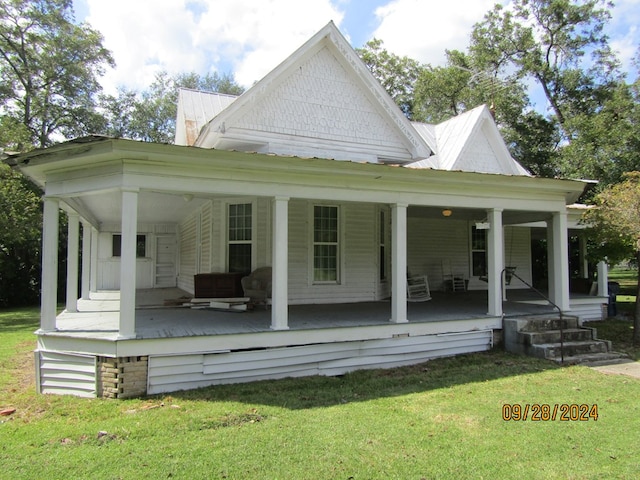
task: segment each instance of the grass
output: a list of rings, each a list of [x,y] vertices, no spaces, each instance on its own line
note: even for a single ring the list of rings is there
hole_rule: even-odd
[[[354,479],[521,478],[546,479],[637,478],[640,468],[640,444],[636,441],[640,425],[637,402],[640,393],[640,379],[602,374],[585,367],[560,368],[549,362],[516,356],[498,351],[440,359],[416,366],[385,370],[362,371],[339,377],[314,377],[223,386],[138,399],[120,401],[35,395],[32,377],[25,373],[34,345],[33,332],[37,327],[37,310],[0,311],[1,350],[0,409],[16,407],[14,415],[0,417],[0,479],[59,479],[78,478],[123,479],[151,478],[196,479]],[[585,421],[503,421],[503,404],[598,404],[598,419]]]

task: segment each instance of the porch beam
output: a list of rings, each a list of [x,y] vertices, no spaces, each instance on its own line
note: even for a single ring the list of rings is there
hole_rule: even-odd
[[[81,220],[82,228],[82,245],[81,268],[81,298],[84,300],[89,300],[90,296],[91,264],[91,254],[92,250],[91,245],[91,227],[90,223],[83,219]]]
[[[272,201],[272,208],[273,212],[272,223],[273,236],[272,247],[272,295],[271,330],[288,330],[288,220],[288,197],[275,197]]]
[[[58,199],[54,197],[44,197],[43,219],[42,262],[41,291],[41,309],[40,332],[56,331],[57,297],[58,255],[59,202]]]
[[[553,282],[550,282],[550,298],[562,311],[566,311],[570,310],[569,288],[569,269],[567,213],[565,212],[554,212],[551,223],[551,249],[552,255],[548,255],[553,259]]]
[[[407,293],[406,291],[407,279],[407,212],[408,204],[395,204],[391,206],[392,226],[392,259],[391,278],[392,282],[391,293],[392,298],[391,303],[391,322],[396,323],[407,323]]]
[[[78,268],[79,264],[78,260],[79,252],[79,215],[74,212],[67,212],[68,222],[67,255],[66,290],[66,310],[69,312],[77,312],[78,292]]]
[[[503,289],[502,280],[502,273],[504,269],[504,237],[502,215],[503,210],[498,208],[495,208],[487,210],[487,218],[490,224],[490,227],[487,234],[487,251],[488,299],[488,314],[494,316],[501,316],[503,312],[502,305]]]
[[[136,334],[135,327],[136,274],[136,255],[138,200],[138,190],[134,189],[123,190],[122,196],[121,245],[120,272],[120,297],[119,338],[135,338]]]

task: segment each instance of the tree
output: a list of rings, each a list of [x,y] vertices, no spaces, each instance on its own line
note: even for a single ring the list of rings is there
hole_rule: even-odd
[[[561,169],[566,175],[578,178],[594,178],[599,180],[602,186],[611,185],[620,181],[626,172],[640,170],[640,79],[630,86],[622,81],[610,89],[609,97],[603,101],[597,112],[590,114],[577,114],[566,122],[566,128],[572,135],[572,141],[563,148]]]
[[[528,98],[524,86],[509,78],[499,78],[492,72],[482,70],[482,66],[471,55],[455,50],[446,50],[447,61],[445,67],[433,67],[428,65],[421,69],[415,88],[414,110],[416,119],[432,123],[439,123],[485,103],[490,107],[500,127],[510,126],[528,104]]]
[[[607,36],[603,33],[604,27],[610,18],[607,8],[611,6],[610,2],[603,0],[513,0],[513,11],[504,9],[499,3],[485,16],[484,20],[474,26],[470,49],[475,58],[481,59],[496,72],[513,72],[520,78],[532,78],[541,89],[557,122],[564,130],[568,117],[580,113],[590,113],[600,104],[601,97],[618,78],[617,61],[609,48]]]
[[[165,72],[159,72],[151,86],[142,92],[138,92],[121,88],[116,96],[104,95],[100,96],[100,104],[103,115],[103,122],[97,126],[96,131],[111,136],[128,138],[150,142],[169,143],[174,141],[178,93],[179,88],[189,88],[197,90],[236,95],[243,93],[243,88],[237,84],[233,76],[229,74],[221,75],[215,73],[201,76],[196,73],[181,74],[171,77]]]
[[[518,134],[515,138],[520,145],[530,146],[536,135],[543,150],[536,152],[535,148],[526,152],[530,161],[523,161],[534,173],[542,175],[597,179],[604,186],[619,181],[623,172],[640,168],[638,153],[638,85],[628,85],[619,70],[619,63],[610,48],[603,30],[610,18],[608,9],[611,5],[607,0],[514,0],[508,10],[497,4],[473,30],[469,53],[477,63],[501,76],[514,76],[523,82],[530,81],[543,94],[549,113],[541,116],[528,114],[518,120],[515,130]]]
[[[72,137],[86,132],[85,126],[94,121],[95,94],[100,90],[98,79],[106,66],[113,66],[111,55],[102,45],[102,36],[85,24],[75,25],[71,0],[4,0],[0,5],[0,76],[2,87],[0,91],[0,114],[5,125],[9,123],[24,125],[29,133],[29,143],[37,147],[44,147],[53,143],[55,136]],[[2,137],[0,141],[0,146],[15,143],[15,139]],[[17,149],[29,148],[27,142],[21,139]]]
[[[42,212],[39,190],[24,177],[4,164],[0,163],[0,232],[0,307],[34,304],[39,297],[40,283],[40,261]]]
[[[384,50],[382,41],[374,38],[356,51],[367,67],[403,112],[408,119],[414,118],[413,92],[414,86],[421,70],[420,63],[406,56],[401,57]]]
[[[590,237],[595,243],[606,247],[610,263],[616,263],[633,255],[636,260],[636,266],[640,269],[640,171],[626,173],[622,182],[608,187],[596,196],[596,207],[588,211],[585,215],[585,221],[590,227]],[[639,276],[636,297],[633,342],[640,345],[640,274]]]

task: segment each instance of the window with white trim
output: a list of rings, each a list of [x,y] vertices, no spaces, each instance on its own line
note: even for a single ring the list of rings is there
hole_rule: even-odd
[[[379,280],[386,280],[387,276],[386,267],[386,218],[384,210],[380,210],[379,215]]]
[[[338,206],[321,206],[315,205],[313,211],[313,278],[314,282],[330,282],[334,283],[338,282],[339,276],[339,237]]]
[[[144,258],[146,255],[146,235],[142,234],[138,234],[136,237],[136,258]],[[121,257],[121,252],[122,234],[112,234],[112,257]]]
[[[252,203],[244,204],[228,204],[228,211],[227,222],[228,230],[228,272],[234,272],[249,273],[252,268]]]
[[[487,240],[487,231],[484,229],[479,229],[472,225],[471,230],[471,254],[472,276],[478,277],[487,276],[487,254],[486,250]]]

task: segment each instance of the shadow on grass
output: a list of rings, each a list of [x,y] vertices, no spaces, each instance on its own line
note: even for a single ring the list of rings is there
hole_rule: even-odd
[[[22,308],[0,309],[0,333],[8,333],[22,331],[34,331],[39,328],[40,320],[40,314],[39,307],[20,307]]]
[[[561,367],[549,361],[511,354],[495,348],[491,351],[432,360],[418,365],[388,369],[362,370],[335,377],[317,376],[276,380],[269,380],[239,384],[214,386],[193,390],[173,392],[168,395],[175,399],[194,401],[235,401],[248,404],[260,404],[295,409],[302,409],[333,406],[353,402],[359,402],[386,397],[393,397],[471,383],[482,382],[513,376],[530,374]]]
[[[585,326],[596,328],[598,337],[612,342],[613,350],[625,353],[629,355],[631,359],[640,360],[640,346],[634,346],[632,341],[633,335],[633,322],[632,317],[624,319],[616,318],[610,318],[606,320],[587,322]]]

